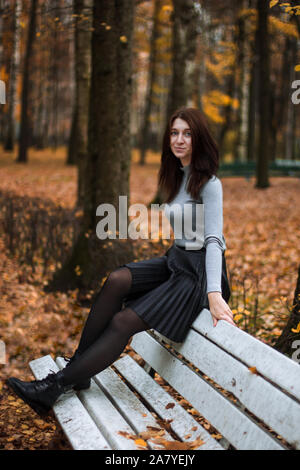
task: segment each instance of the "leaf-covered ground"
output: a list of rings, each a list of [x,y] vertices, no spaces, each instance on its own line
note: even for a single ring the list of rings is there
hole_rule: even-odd
[[[300,216],[298,208],[300,187],[298,178],[270,178],[271,186],[264,190],[255,189],[253,177],[249,182],[243,178],[223,178],[224,212],[224,233],[227,245],[226,256],[232,291],[230,305],[239,326],[272,345],[280,333],[287,319],[294,294],[300,250],[299,236]],[[77,300],[78,291],[63,293],[45,293],[43,287],[47,280],[38,269],[34,274],[26,265],[20,266],[18,259],[10,256],[0,232],[0,318],[1,338],[6,344],[6,364],[0,366],[0,449],[70,449],[69,445],[52,415],[43,421],[8,390],[4,382],[6,378],[13,375],[23,379],[33,380],[28,365],[30,360],[46,354],[58,354],[71,355],[76,347],[80,332],[90,308],[80,306]],[[31,152],[28,165],[15,164],[11,155],[2,152],[0,164],[0,191],[32,198],[40,197],[66,208],[73,208],[76,196],[76,168],[64,166],[65,154],[63,148],[57,151]],[[131,176],[131,203],[149,203],[156,192],[159,156],[150,154],[146,167],[138,167],[134,152]],[[144,240],[136,243],[136,258],[145,256],[145,246],[150,257],[161,253],[161,244],[148,243]],[[190,413],[209,430],[215,432],[187,403],[183,403]],[[129,346],[125,352],[133,354]]]

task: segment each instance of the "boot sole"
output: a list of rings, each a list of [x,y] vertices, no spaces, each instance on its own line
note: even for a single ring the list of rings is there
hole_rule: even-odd
[[[29,399],[24,395],[22,393],[19,389],[15,384],[15,383],[10,381],[10,379],[9,378],[6,382],[7,385],[13,390],[16,395],[20,398],[27,404],[40,416],[44,416],[50,412],[51,408],[47,407],[47,408],[42,406],[42,405],[34,401]]]

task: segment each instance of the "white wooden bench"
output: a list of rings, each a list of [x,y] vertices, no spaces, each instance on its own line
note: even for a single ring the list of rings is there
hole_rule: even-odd
[[[131,346],[147,363],[144,369],[127,353],[111,366],[94,377],[90,389],[78,393],[70,392],[60,397],[52,408],[73,449],[104,449],[139,450],[139,442],[129,436],[141,435],[147,443],[148,449],[164,449],[165,447],[144,433],[154,428],[166,429],[159,434],[168,442],[176,440],[188,443],[198,443],[197,450],[228,449],[262,449],[267,450],[300,449],[300,365],[224,320],[214,328],[209,310],[203,310],[194,323],[184,343],[172,343],[153,331],[140,333],[133,337]],[[161,386],[149,373],[149,366],[198,411],[222,437],[216,439]],[[29,363],[36,379],[41,379],[53,370],[64,367],[64,360],[57,357],[56,364],[49,354]],[[199,446],[199,438],[205,442]]]

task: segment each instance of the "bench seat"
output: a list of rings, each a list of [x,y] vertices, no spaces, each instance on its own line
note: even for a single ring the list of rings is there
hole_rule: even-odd
[[[184,343],[174,343],[153,330],[134,335],[130,347],[147,363],[144,368],[129,355],[125,354],[110,367],[95,376],[89,389],[77,393],[69,392],[58,399],[53,408],[55,414],[73,449],[130,450],[146,449],[159,450],[172,449],[217,450],[231,449],[248,450],[271,450],[300,449],[300,371],[299,364],[236,327],[220,320],[214,328],[209,310],[204,309],[193,324]],[[55,362],[49,355],[30,362],[31,370],[37,379],[45,377],[49,372],[58,370],[65,366],[64,360],[58,357]],[[153,380],[154,370],[170,387],[193,407],[212,427],[211,434],[161,385],[162,380]]]

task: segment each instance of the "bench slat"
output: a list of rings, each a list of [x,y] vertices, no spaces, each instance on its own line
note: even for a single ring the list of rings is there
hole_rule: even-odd
[[[72,447],[79,450],[110,450],[111,447],[100,432],[95,423],[78,398],[74,392],[69,392],[60,397],[53,407],[54,413]],[[31,361],[29,365],[36,379],[39,380],[47,376],[52,371],[57,372],[58,368],[51,356],[47,355],[38,359]]]
[[[158,428],[161,427],[154,418],[151,413],[136,396],[125,384],[115,372],[109,367],[94,377],[95,382],[103,389],[106,394],[126,420],[135,431],[137,434],[148,431],[147,426]],[[173,437],[165,430],[164,439],[172,441]],[[146,440],[150,448],[153,449],[158,445],[154,444],[150,440]]]
[[[176,433],[179,438],[186,442],[193,441],[199,437],[206,442],[197,449],[202,450],[223,450],[219,443],[191,416],[160,386],[128,355],[115,362],[114,366],[149,404],[160,417],[165,420],[171,420],[170,425],[171,429]],[[186,440],[187,434],[191,436]],[[192,430],[196,427],[198,429]]]
[[[224,389],[233,393],[248,410],[253,413],[296,448],[300,448],[300,403],[272,385],[272,384],[256,374],[251,373],[246,366],[200,334],[194,330],[190,330],[185,342],[180,344],[172,342],[168,340],[168,344],[172,345],[177,352],[181,354],[191,363]],[[163,336],[155,333],[159,337],[166,340]]]
[[[78,392],[78,397],[93,419],[100,431],[113,449],[130,450],[137,450],[138,448],[133,440],[128,439],[119,433],[125,433],[134,434],[134,431],[124,419],[108,399],[96,383],[92,379],[91,384],[89,389]],[[58,357],[56,361],[59,367],[63,368],[65,363],[64,358]]]
[[[149,364],[156,370],[158,374],[162,377],[183,396],[235,447],[239,449],[262,450],[283,449],[283,446],[268,433],[255,423],[244,413],[229,401],[219,392],[174,356],[155,340],[145,331],[134,336],[130,346]]]
[[[288,392],[300,401],[300,383],[299,364],[267,345],[238,328],[231,325],[225,321],[219,321],[216,327],[213,327],[212,317],[208,310],[204,309],[192,325],[194,329],[208,338],[249,366],[256,367],[258,372]]]

